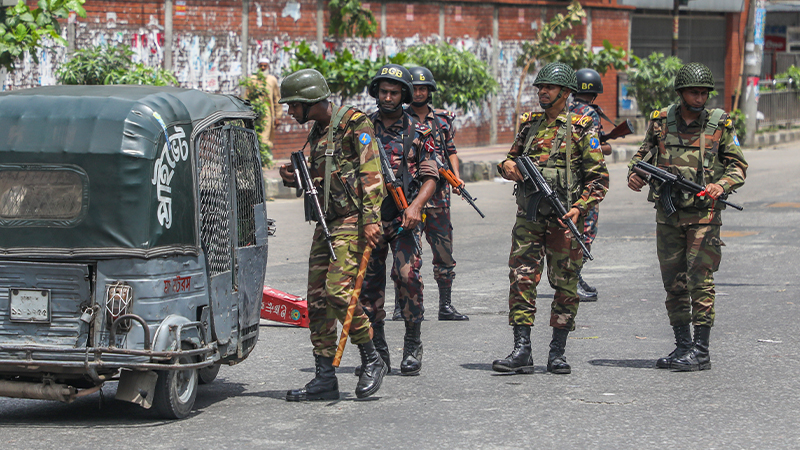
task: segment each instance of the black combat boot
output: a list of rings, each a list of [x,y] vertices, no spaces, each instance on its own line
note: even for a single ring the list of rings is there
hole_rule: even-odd
[[[582,277],[580,271],[578,274],[578,278],[577,293],[581,302],[592,302],[597,301],[597,289],[589,285],[585,281]]]
[[[571,374],[571,368],[564,356],[565,348],[569,330],[556,328],[553,328],[553,332],[548,359],[547,371],[556,374]]]
[[[335,369],[333,366],[333,357],[324,357],[315,354],[315,378],[300,389],[289,390],[286,395],[286,401],[338,400],[339,398],[338,381],[335,374]]]
[[[676,347],[668,356],[660,358],[656,362],[656,368],[668,369],[672,368],[673,361],[681,357],[692,348],[693,343],[692,340],[690,324],[679,326],[673,326],[674,335],[675,337]]]
[[[383,360],[376,350],[372,340],[368,342],[358,345],[362,363],[362,372],[359,378],[355,392],[357,398],[365,398],[370,396],[378,391],[387,372],[387,367]]]
[[[530,340],[531,326],[527,325],[513,325],[514,343],[514,347],[512,351],[506,358],[493,361],[492,368],[494,371],[507,373],[508,372],[515,372],[521,374],[530,374],[534,372],[534,368],[531,353],[531,342]]]
[[[387,373],[391,373],[390,358],[390,354],[388,345],[385,339],[385,333],[384,328],[385,322],[372,323],[373,335],[372,342],[374,345],[376,351],[382,359],[387,369]],[[362,366],[357,366],[354,371],[355,376],[360,377],[362,372]]]
[[[674,371],[692,371],[707,370],[711,368],[709,349],[710,326],[694,326],[694,344],[692,348],[681,357],[673,360],[671,367]]]
[[[439,307],[438,320],[459,321],[468,321],[469,317],[458,312],[451,304],[451,296],[452,288],[449,286],[445,286],[439,285]]]
[[[421,323],[417,323],[406,321],[405,324],[406,330],[404,340],[403,359],[401,363],[401,375],[418,375],[421,369],[421,362],[423,354],[423,346],[421,340]]]

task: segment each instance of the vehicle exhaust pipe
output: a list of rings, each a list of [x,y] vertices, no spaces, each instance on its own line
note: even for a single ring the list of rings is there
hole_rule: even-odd
[[[66,403],[70,403],[75,400],[77,392],[75,387],[62,384],[50,384],[16,381],[0,380],[0,396],[5,397],[29,399],[52,400]]]

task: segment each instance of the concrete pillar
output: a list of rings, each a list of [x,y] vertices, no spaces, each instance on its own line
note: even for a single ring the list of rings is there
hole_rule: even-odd
[[[163,65],[165,70],[172,70],[173,42],[173,0],[165,0],[165,15],[164,19],[165,29],[165,36],[163,49],[164,53],[164,60]]]
[[[386,27],[386,5],[385,3],[381,3],[380,22],[380,33],[381,38],[385,38],[387,34]]]
[[[246,76],[249,72],[249,8],[250,0],[242,0],[242,22],[241,45],[241,60],[242,76]],[[240,89],[243,97],[246,95],[246,88],[242,85]]]
[[[440,4],[439,7],[439,39],[442,43],[445,39],[445,15],[444,4]]]
[[[323,35],[324,31],[324,0],[317,0],[317,53],[322,55],[324,47]]]
[[[493,10],[492,33],[492,49],[491,72],[494,79],[498,79],[499,69],[499,62],[498,58],[499,52],[499,10],[497,5],[494,5]],[[490,124],[490,145],[497,145],[498,119],[498,94],[493,94],[490,99],[490,109],[491,113]]]

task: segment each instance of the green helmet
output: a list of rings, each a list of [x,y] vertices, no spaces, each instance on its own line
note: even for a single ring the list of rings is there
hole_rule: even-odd
[[[543,84],[550,84],[565,87],[577,93],[578,89],[576,74],[573,68],[562,62],[551,62],[541,68],[533,84],[536,86]]]
[[[281,98],[278,103],[300,102],[313,104],[328,98],[331,92],[325,79],[321,73],[313,69],[302,69],[287,76],[282,82],[280,88]]]
[[[676,91],[688,87],[705,87],[713,90],[715,88],[713,75],[710,69],[702,63],[692,62],[681,67],[675,77],[674,88]]]

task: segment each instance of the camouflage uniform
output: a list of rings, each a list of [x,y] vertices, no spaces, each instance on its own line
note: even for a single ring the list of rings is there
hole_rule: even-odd
[[[596,132],[598,136],[602,133],[602,124],[599,115],[593,106],[575,97],[570,106],[570,112],[581,117],[591,117]],[[591,246],[597,234],[597,222],[599,215],[599,203],[597,203],[588,210],[585,218],[584,233],[585,243],[588,249],[591,250]]]
[[[453,256],[453,229],[450,217],[450,184],[442,177],[438,183],[436,191],[427,204],[425,211],[424,230],[427,241],[431,247],[434,278],[439,287],[452,287],[455,271],[456,262]],[[434,141],[436,145],[436,157],[443,164],[449,164],[448,155],[455,155],[457,151],[453,140],[455,133],[454,119],[455,115],[448,111],[439,109],[435,110],[429,107],[429,114],[424,118],[420,118],[415,115],[412,108],[408,108],[407,112],[420,122],[430,126],[433,130]],[[447,153],[443,149],[442,142],[446,145]]]
[[[331,176],[329,207],[326,216],[337,261],[332,261],[320,226],[316,227],[312,243],[309,260],[308,289],[307,293],[311,336],[315,354],[326,357],[334,357],[337,346],[337,320],[343,323],[354,287],[358,266],[367,244],[362,231],[364,225],[380,223],[380,205],[386,193],[380,173],[380,163],[373,125],[367,116],[355,109],[350,109],[340,122],[334,136],[336,143],[334,160],[336,164]],[[323,129],[315,124],[309,135],[311,150],[309,155],[310,173],[320,193],[324,192],[323,181],[326,161],[325,152],[328,141],[328,128]],[[368,316],[358,307],[352,321],[350,331],[351,343],[360,344],[370,341]],[[334,113],[340,108],[331,104]]]
[[[360,300],[362,307],[373,322],[383,322],[386,316],[384,309],[386,281],[386,261],[390,247],[393,254],[391,277],[395,284],[405,322],[420,323],[423,319],[423,284],[419,273],[422,264],[420,244],[421,234],[420,225],[413,230],[400,230],[402,222],[402,214],[398,214],[391,196],[386,196],[382,211],[383,241],[373,250],[363,284]],[[400,178],[403,155],[403,135],[414,135],[413,144],[408,152],[407,165],[410,176],[410,195],[407,200],[410,205],[419,188],[419,182],[423,177],[430,176],[438,179],[438,172],[433,157],[435,149],[431,130],[428,126],[418,123],[414,125],[410,116],[406,113],[393,124],[384,124],[380,118],[379,113],[375,112],[369,117],[375,123],[375,134],[385,150],[396,176]]]
[[[669,217],[665,214],[657,189],[652,184],[647,200],[655,202],[657,249],[666,296],[666,307],[671,325],[675,327],[691,324],[713,327],[715,291],[713,274],[718,270],[723,243],[720,238],[721,211],[726,206],[707,198],[698,198],[675,190],[672,198],[677,211]],[[678,173],[704,186],[709,183],[719,184],[727,194],[744,184],[747,165],[739,145],[735,130],[728,115],[720,110],[705,109],[696,120],[687,125],[680,116],[680,105],[676,104],[653,113],[642,146],[630,162],[629,167],[642,159],[671,172]],[[704,129],[706,149],[703,153],[703,175],[698,177],[697,168],[701,165],[700,134]]]
[[[582,266],[582,250],[567,228],[560,226],[557,219],[542,201],[537,220],[528,222],[523,207],[518,208],[516,222],[512,231],[512,246],[509,259],[510,274],[509,325],[533,325],[536,311],[536,288],[541,278],[545,258],[547,258],[549,284],[556,290],[551,307],[550,326],[570,331],[575,329],[575,318],[579,304],[577,293],[577,274]],[[572,140],[571,161],[573,184],[576,194],[565,206],[578,208],[584,217],[589,208],[603,199],[608,188],[609,176],[596,134],[590,118],[568,115],[566,111],[560,114],[556,120],[550,123],[543,121],[526,154],[545,170],[551,168],[566,169],[566,139],[564,131],[571,125]],[[512,160],[523,153],[532,125],[542,117],[542,113],[525,113],[522,117],[520,130],[507,157]],[[558,150],[551,152],[553,141],[558,139],[559,130],[564,128]],[[518,204],[525,204],[520,199],[524,194],[518,192]],[[501,163],[498,170],[503,171]],[[517,191],[522,189],[518,183]]]

